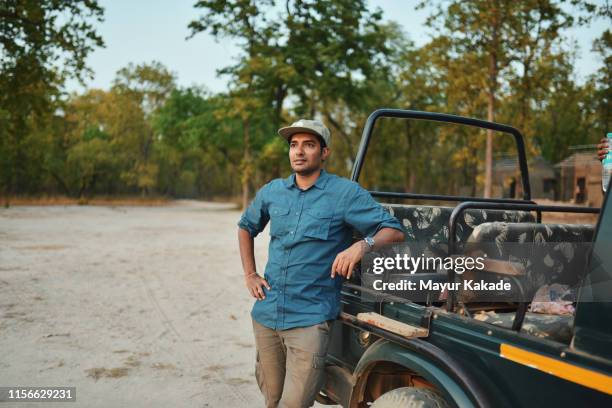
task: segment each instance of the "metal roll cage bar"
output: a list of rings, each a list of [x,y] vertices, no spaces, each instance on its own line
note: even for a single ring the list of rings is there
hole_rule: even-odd
[[[351,180],[357,182],[361,173],[364,161],[376,122],[381,118],[394,118],[423,120],[471,126],[511,134],[514,138],[518,155],[518,161],[523,189],[523,199],[481,198],[401,192],[392,192],[370,191],[372,196],[386,198],[413,199],[460,202],[454,209],[449,220],[449,255],[453,254],[456,249],[455,235],[458,219],[462,212],[468,209],[486,209],[528,211],[533,211],[537,213],[536,222],[541,224],[541,212],[548,212],[589,213],[596,214],[600,212],[599,208],[539,205],[531,200],[531,190],[523,134],[517,129],[510,126],[482,120],[447,114],[411,110],[391,109],[379,109],[370,114],[366,122],[356,158],[351,175]],[[511,330],[520,331],[524,320],[528,304],[522,301],[518,306]],[[455,311],[457,300],[454,293],[449,293],[446,304],[447,311]],[[456,277],[455,271],[451,269],[448,273],[448,282],[454,282]]]

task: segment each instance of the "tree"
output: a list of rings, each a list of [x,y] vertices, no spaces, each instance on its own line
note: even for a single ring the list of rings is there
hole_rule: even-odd
[[[381,29],[381,12],[368,12],[364,0],[313,1],[287,1],[282,9],[275,9],[276,1],[257,2],[250,0],[203,0],[196,2],[195,7],[203,10],[204,14],[189,24],[193,35],[206,30],[217,38],[226,37],[237,39],[242,47],[243,53],[238,63],[219,71],[231,77],[234,112],[242,119],[243,159],[243,203],[247,202],[254,155],[250,147],[250,141],[253,135],[254,115],[270,120],[274,128],[278,128],[289,116],[284,113],[285,101],[289,98],[295,101],[292,107],[295,114],[313,116],[322,115],[338,132],[347,146],[351,147],[351,139],[335,117],[336,110],[332,108],[338,101],[350,108],[361,105],[360,101],[366,97],[370,89],[366,82],[387,67],[386,58],[390,53],[388,46],[389,32]],[[278,10],[278,18],[270,18],[270,14]]]
[[[572,60],[561,59],[554,62],[547,72],[548,94],[539,101],[537,110],[532,112],[533,120],[530,124],[533,134],[532,140],[544,158],[551,163],[557,163],[571,153],[568,148],[574,145],[582,145],[594,142],[598,139],[593,139],[590,134],[589,129],[593,114],[589,101],[592,91],[588,85],[581,86],[572,79],[573,67]]]
[[[159,62],[153,62],[149,64],[130,65],[118,71],[112,90],[116,93],[136,102],[144,115],[140,131],[128,131],[121,135],[123,143],[131,146],[125,150],[125,154],[130,154],[129,160],[134,164],[131,168],[123,172],[122,177],[129,185],[137,186],[141,191],[142,195],[146,195],[154,188],[157,183],[158,166],[151,158],[154,142],[154,132],[149,120],[161,108],[176,86],[174,74],[169,71]]]
[[[590,80],[595,89],[595,94],[594,94],[597,117],[597,130],[598,136],[596,140],[612,129],[612,31],[606,30],[594,43],[593,49],[597,52],[602,60],[603,65]]]
[[[36,190],[35,186],[28,183],[34,179],[32,168],[39,172],[40,154],[39,149],[41,142],[37,130],[45,127],[58,106],[64,81],[70,77],[82,78],[89,72],[85,64],[86,58],[95,47],[104,46],[94,27],[94,21],[102,21],[103,10],[95,0],[51,0],[29,1],[7,0],[0,4],[0,48],[1,52],[0,69],[0,128],[2,135],[0,142],[0,180],[5,194]]]
[[[561,0],[530,0],[518,2],[507,0],[496,0],[492,2],[481,0],[469,0],[465,1],[451,0],[439,2],[435,12],[428,18],[428,24],[437,29],[439,33],[432,42],[439,52],[447,55],[451,65],[459,64],[466,68],[462,74],[463,80],[471,86],[481,87],[486,102],[487,120],[495,121],[501,93],[507,92],[508,82],[512,77],[519,78],[519,91],[521,96],[519,125],[525,123],[531,101],[530,95],[538,84],[534,83],[534,66],[543,55],[550,53],[552,48],[562,39],[561,34],[562,30],[574,25],[578,20],[561,6],[564,2],[579,6],[580,10],[592,11],[594,7],[590,3],[576,1],[568,2]],[[493,131],[488,131],[486,143],[484,197],[491,197],[493,150]],[[460,81],[459,77],[453,76],[453,80]],[[426,6],[424,1],[420,7]]]
[[[262,54],[266,56],[270,54],[270,39],[276,35],[277,24],[267,21],[262,11],[266,6],[273,5],[274,1],[263,1],[258,4],[251,0],[237,0],[233,1],[219,0],[203,0],[196,3],[194,7],[204,9],[205,14],[197,20],[191,22],[189,26],[192,31],[192,36],[203,31],[207,31],[217,38],[224,36],[235,38],[241,40],[244,53],[238,65],[224,69],[220,72],[232,75],[232,108],[230,114],[241,119],[242,127],[242,134],[243,154],[241,166],[242,180],[242,204],[245,209],[248,203],[250,179],[252,173],[251,126],[252,116],[262,105],[253,94],[257,91],[254,86],[256,81],[255,71],[267,64],[258,64]],[[282,100],[276,109],[279,116],[282,108]],[[280,98],[284,99],[285,91],[280,88]],[[233,24],[226,23],[231,20]]]
[[[139,103],[126,94],[111,90],[107,91],[93,89],[82,95],[73,95],[65,104],[62,120],[64,126],[54,132],[53,142],[45,161],[45,167],[62,188],[66,194],[79,197],[99,192],[108,193],[117,193],[126,191],[126,186],[121,181],[121,175],[131,170],[134,165],[132,157],[138,156],[139,145],[130,142],[146,132],[144,116]]]
[[[159,170],[159,188],[162,193],[182,197],[212,197],[216,194],[229,194],[235,184],[234,175],[240,173],[236,163],[240,162],[240,145],[232,145],[230,138],[233,128],[239,128],[239,123],[228,123],[228,119],[217,119],[217,111],[227,111],[226,97],[214,96],[199,88],[174,89],[162,108],[158,110],[154,116],[152,124],[157,138],[156,147]]]

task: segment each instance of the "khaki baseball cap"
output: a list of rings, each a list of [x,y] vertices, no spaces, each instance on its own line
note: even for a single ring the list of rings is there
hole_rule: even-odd
[[[331,139],[331,135],[329,130],[321,121],[315,120],[300,119],[287,127],[284,127],[278,130],[279,135],[287,140],[293,135],[297,133],[309,133],[321,137],[328,148],[330,145]]]

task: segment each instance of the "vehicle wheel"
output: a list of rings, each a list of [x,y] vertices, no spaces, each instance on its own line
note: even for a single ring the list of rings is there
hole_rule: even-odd
[[[370,408],[449,408],[450,406],[443,397],[436,392],[428,388],[418,387],[402,387],[387,392],[374,401]]]

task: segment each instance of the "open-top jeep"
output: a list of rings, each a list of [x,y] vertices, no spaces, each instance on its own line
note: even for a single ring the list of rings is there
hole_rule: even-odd
[[[466,127],[508,134],[514,138],[523,199],[506,198],[490,199],[462,196],[370,191],[374,197],[395,203],[384,204],[405,228],[406,241],[419,244],[431,253],[445,257],[461,256],[468,244],[492,245],[484,270],[477,271],[479,277],[516,281],[520,296],[512,298],[479,298],[477,293],[447,291],[441,296],[422,292],[376,290],[374,283],[379,277],[362,265],[342,291],[343,310],[333,329],[326,369],[327,382],[317,399],[322,404],[339,404],[346,407],[515,407],[612,406],[612,198],[606,196],[597,225],[542,224],[542,213],[600,213],[600,208],[538,205],[532,201],[525,149],[521,132],[509,126],[451,115],[401,110],[383,109],[375,112],[368,118],[352,173],[352,180],[359,181],[369,145],[377,143],[373,130],[380,118]],[[446,270],[421,270],[411,273],[394,271],[384,274],[385,283],[419,279],[435,283],[461,282],[467,277],[452,268]],[[578,289],[573,300],[559,303],[551,297],[539,310],[534,297],[540,287],[551,288],[555,283]],[[513,251],[537,246],[545,243],[547,254],[536,251],[518,256]],[[552,271],[546,282],[536,276],[542,269]],[[454,207],[436,205],[441,202],[456,203]],[[410,200],[419,204],[402,204]]]

